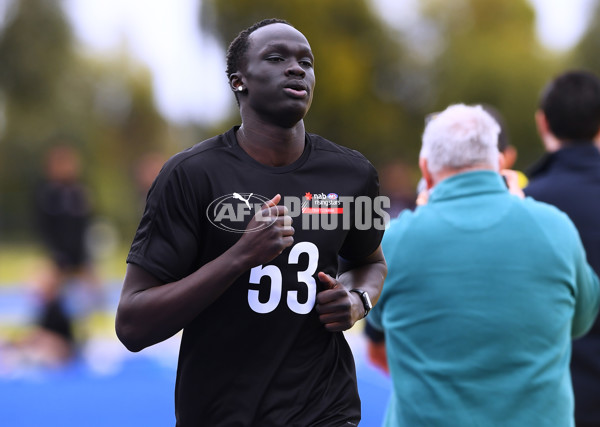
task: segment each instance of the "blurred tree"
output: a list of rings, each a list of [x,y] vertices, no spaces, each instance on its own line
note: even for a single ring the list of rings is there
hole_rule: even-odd
[[[589,26],[581,41],[575,49],[573,55],[573,66],[578,67],[585,68],[598,74],[600,74],[600,57],[597,52],[600,52],[600,1],[596,0],[593,5],[592,10],[589,20]]]
[[[84,166],[84,178],[92,189],[96,214],[107,218],[128,236],[139,219],[133,177],[136,159],[148,151],[165,151],[170,143],[167,124],[155,108],[149,71],[131,61],[125,53],[113,59],[83,57],[75,48],[75,41],[59,0],[12,0],[7,19],[0,31],[0,151],[0,231],[4,241],[9,237],[31,237],[31,211],[33,188],[39,175],[42,156],[49,146],[57,142],[67,142],[77,147],[83,154]]]
[[[57,95],[59,86],[59,77],[64,75],[69,63],[72,62],[72,54],[69,48],[72,42],[72,36],[69,28],[55,0],[22,0],[22,3],[16,2],[11,6],[18,8],[18,12],[14,14],[13,19],[9,22],[0,42],[0,60],[3,65],[0,69],[0,83],[6,96],[11,100],[11,104],[16,108],[27,110],[48,104],[47,99]],[[38,39],[43,39],[43,42],[34,43]],[[13,127],[19,124],[14,122]]]
[[[148,70],[135,64],[124,52],[112,59],[89,59],[83,63],[79,72],[88,81],[84,96],[89,106],[82,124],[86,129],[78,129],[78,134],[84,138],[89,156],[89,179],[93,187],[99,213],[118,225],[126,240],[130,238],[139,220],[139,201],[136,196],[135,168],[139,159],[147,152],[169,153],[175,151],[171,144],[168,124],[154,106],[151,75]]]
[[[400,21],[403,26],[387,26],[372,0],[239,0],[235,2],[200,0],[200,27],[217,36],[223,43],[223,57],[227,43],[243,28],[265,17],[285,18],[308,36],[316,57],[317,91],[307,122],[307,129],[364,153],[381,170],[390,163],[403,164],[402,168],[416,167],[424,116],[449,104],[458,102],[494,104],[505,116],[512,141],[519,149],[519,165],[526,165],[541,152],[532,117],[541,87],[564,63],[564,57],[542,49],[534,34],[534,13],[526,0],[458,0],[451,2],[439,0],[419,0],[419,21],[411,25],[387,15],[387,22]],[[29,197],[43,150],[57,137],[67,137],[83,150],[87,176],[97,195],[97,210],[129,231],[137,221],[132,178],[135,161],[145,151],[173,152],[188,145],[187,141],[174,146],[173,128],[155,111],[149,71],[131,61],[125,53],[113,58],[86,58],[74,49],[74,39],[59,0],[10,0],[0,33],[0,233],[27,229]],[[192,142],[220,131],[239,120],[237,113],[210,128],[189,127],[177,135]],[[592,28],[580,48],[582,61],[595,68],[594,44],[598,41],[597,26]],[[406,184],[413,189],[419,174],[415,168],[402,176],[414,179]]]
[[[4,116],[4,125],[0,146],[0,186],[2,197],[3,223],[7,226],[13,225],[20,218],[27,217],[26,207],[29,203],[30,194],[26,189],[31,186],[31,180],[36,172],[36,165],[32,160],[32,152],[40,148],[40,143],[59,125],[61,116],[68,106],[61,102],[60,81],[66,73],[68,65],[73,59],[70,52],[71,36],[69,29],[55,1],[33,0],[24,0],[20,2],[12,2],[9,15],[11,19],[6,23],[0,42],[0,99]]]
[[[437,53],[430,64],[434,96],[433,109],[437,110],[445,108],[449,104],[458,102],[471,103],[487,103],[496,107],[505,118],[511,142],[519,151],[518,165],[522,167],[532,162],[543,150],[536,133],[533,117],[541,88],[548,79],[561,65],[560,57],[549,53],[540,44],[535,33],[535,13],[527,0],[466,0],[451,2],[439,0],[422,0],[424,19],[433,21],[436,32]]]

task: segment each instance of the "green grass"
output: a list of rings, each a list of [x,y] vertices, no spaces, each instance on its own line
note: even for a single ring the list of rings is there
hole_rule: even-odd
[[[44,251],[40,246],[33,243],[21,243],[19,244],[6,244],[0,245],[0,286],[14,285],[30,281],[38,275],[44,266],[48,264],[48,260]],[[122,279],[125,273],[126,265],[125,261],[128,248],[118,248],[106,257],[95,262],[96,272],[101,280],[118,280]]]
[[[44,255],[42,249],[33,244],[18,244],[6,245],[0,245],[0,286],[9,285],[26,281],[31,278],[35,271],[44,261]]]

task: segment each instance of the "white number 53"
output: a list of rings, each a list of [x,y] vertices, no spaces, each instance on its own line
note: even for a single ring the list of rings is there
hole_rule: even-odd
[[[287,296],[287,305],[294,312],[300,314],[308,314],[312,309],[315,302],[317,286],[313,276],[317,269],[319,254],[317,246],[310,242],[300,242],[293,246],[290,252],[288,260],[289,264],[298,264],[299,258],[302,253],[308,254],[309,262],[306,270],[297,272],[298,283],[303,283],[307,286],[308,296],[307,301],[301,304],[298,300],[298,291],[292,290],[288,291]],[[280,269],[273,265],[260,265],[251,269],[249,282],[255,284],[260,284],[262,276],[269,276],[271,287],[268,301],[263,303],[259,299],[259,291],[254,289],[249,289],[248,294],[248,301],[252,310],[258,313],[264,314],[273,311],[278,305],[282,296],[282,275]]]

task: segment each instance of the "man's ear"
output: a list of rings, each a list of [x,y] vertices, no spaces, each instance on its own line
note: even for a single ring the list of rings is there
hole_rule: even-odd
[[[600,150],[600,129],[593,139],[593,141],[596,147],[598,147]]]
[[[237,89],[244,84],[243,83],[241,76],[237,73],[232,73],[229,77],[229,81],[231,89],[235,92],[239,90]]]
[[[421,171],[422,175],[425,180],[427,184],[427,189],[431,189],[434,185],[433,178],[431,174],[428,169],[428,163],[426,158],[419,158],[419,167]]]
[[[535,113],[535,121],[538,133],[542,138],[548,133],[550,132],[548,123],[545,115],[543,111],[538,109]]]
[[[501,169],[511,169],[514,165],[516,161],[517,157],[517,150],[514,146],[510,145],[508,145],[505,149],[501,154],[502,154],[504,158]]]
[[[535,114],[535,120],[537,129],[540,136],[547,152],[553,152],[558,150],[561,146],[560,142],[554,135],[550,129],[547,119],[543,111],[537,110]]]

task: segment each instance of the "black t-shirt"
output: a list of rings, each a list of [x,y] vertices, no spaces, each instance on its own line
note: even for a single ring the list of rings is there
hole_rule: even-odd
[[[307,134],[305,149],[298,161],[283,167],[267,167],[255,161],[237,145],[234,128],[224,134],[212,138],[176,155],[167,162],[150,190],[145,211],[127,261],[138,265],[166,283],[185,277],[223,253],[240,238],[256,207],[279,193],[290,210],[295,230],[294,244],[267,265],[259,266],[244,274],[217,300],[184,328],[180,352],[176,386],[176,414],[178,426],[317,426],[356,425],[360,419],[360,406],[353,357],[343,334],[327,332],[314,309],[314,298],[320,287],[317,272],[322,271],[336,277],[338,255],[350,260],[366,257],[378,247],[383,233],[382,228],[368,225],[371,203],[378,194],[377,172],[362,155],[312,134]]]
[[[37,224],[42,238],[49,251],[54,262],[61,268],[66,269],[83,267],[88,260],[88,255],[85,243],[85,233],[88,226],[91,214],[91,208],[89,199],[86,189],[79,183],[63,183],[48,181],[39,186],[36,196],[36,208]]]

